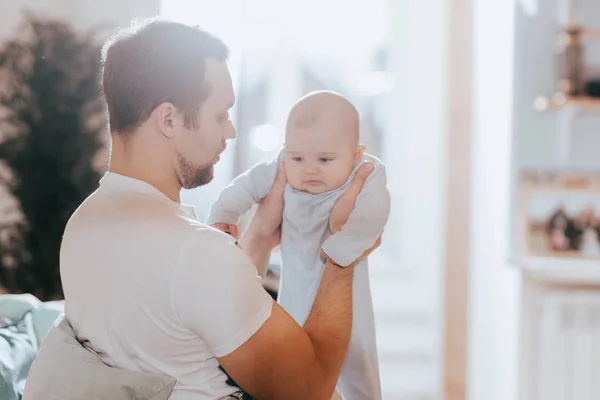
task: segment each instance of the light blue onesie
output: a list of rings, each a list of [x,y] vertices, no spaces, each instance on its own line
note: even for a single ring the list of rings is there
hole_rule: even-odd
[[[363,161],[373,161],[374,168],[355,203],[355,208],[341,231],[332,236],[329,230],[329,216],[334,204],[348,186],[359,167],[354,168],[349,178],[343,186],[337,189],[316,195],[296,190],[288,184],[284,192],[285,206],[283,216],[281,244],[282,272],[278,303],[302,326],[310,313],[324,269],[324,262],[320,254],[321,249],[339,265],[348,266],[374,244],[382,232],[389,216],[390,204],[385,167],[381,161],[372,155],[364,154]],[[338,383],[338,388],[345,400],[378,400],[382,399],[379,375],[374,318],[368,271],[368,264],[366,259],[355,268],[353,291],[353,323],[350,347]],[[283,150],[277,158],[269,162],[258,164],[232,181],[221,193],[210,209],[207,224],[224,223],[237,225],[240,218],[267,195],[277,174],[278,162],[284,158]]]

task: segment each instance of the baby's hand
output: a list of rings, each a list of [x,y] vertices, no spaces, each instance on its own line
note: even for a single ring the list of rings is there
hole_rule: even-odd
[[[212,224],[211,226],[223,232],[224,232],[237,239],[238,229],[237,225],[232,224],[220,223],[215,223],[217,224]]]

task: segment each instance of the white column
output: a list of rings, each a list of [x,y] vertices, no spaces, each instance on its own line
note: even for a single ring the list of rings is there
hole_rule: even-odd
[[[516,269],[508,264],[509,250],[509,228],[512,215],[510,208],[512,162],[511,158],[513,90],[512,60],[513,54],[514,2],[491,0],[475,0],[474,53],[474,77],[472,147],[471,242],[469,298],[468,386],[468,400],[512,400],[517,398],[517,345],[520,286],[520,278]]]
[[[442,398],[441,360],[442,322],[442,276],[445,263],[446,158],[448,123],[448,56],[447,52],[448,0],[412,1],[389,1],[391,34],[389,35],[391,68],[397,82],[389,97],[387,114],[388,128],[383,139],[383,157],[388,160],[389,186],[392,197],[392,215],[384,240],[391,256],[394,268],[406,268],[411,289],[408,293],[397,293],[405,309],[424,312],[432,322],[427,333],[426,345],[434,362],[427,370],[425,381],[436,398]],[[422,377],[399,377],[403,381],[418,380]]]

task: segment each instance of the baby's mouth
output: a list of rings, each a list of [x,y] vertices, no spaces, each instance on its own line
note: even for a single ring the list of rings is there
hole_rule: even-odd
[[[317,180],[306,180],[308,181],[304,181],[304,183],[310,186],[315,186],[322,185],[322,182]]]

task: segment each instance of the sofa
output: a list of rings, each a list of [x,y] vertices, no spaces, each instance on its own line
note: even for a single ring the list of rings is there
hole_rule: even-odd
[[[63,314],[64,306],[63,301],[49,302],[42,302],[31,294],[9,295],[0,295],[0,400],[19,400],[23,391],[25,380],[42,342],[57,319]]]

